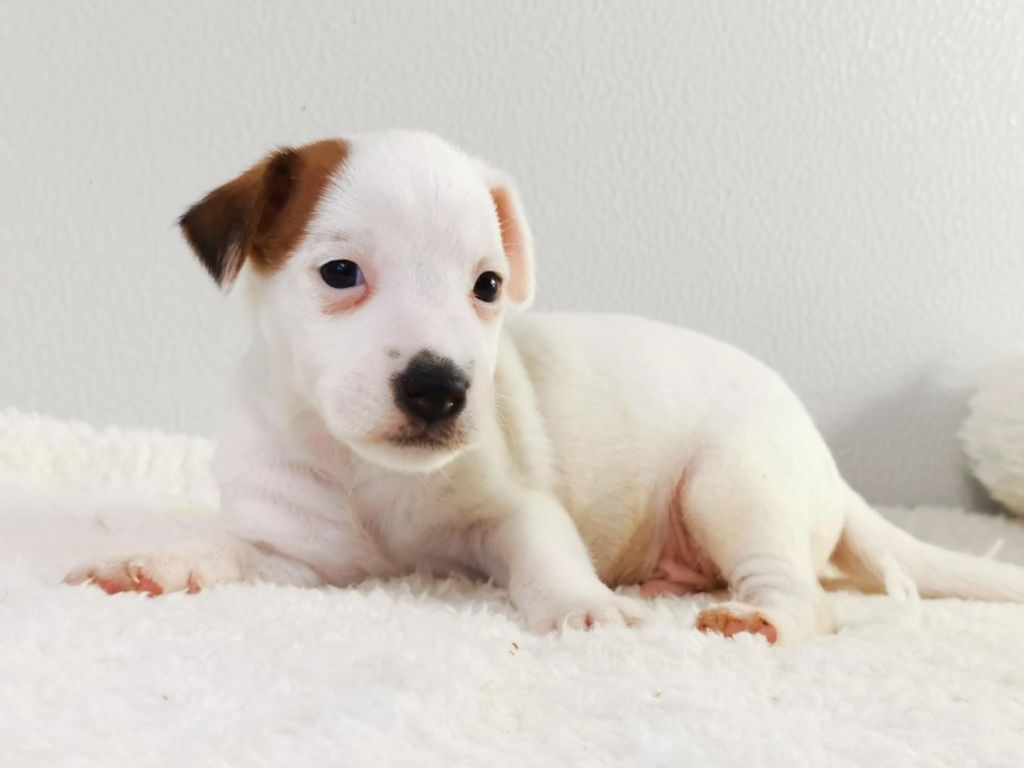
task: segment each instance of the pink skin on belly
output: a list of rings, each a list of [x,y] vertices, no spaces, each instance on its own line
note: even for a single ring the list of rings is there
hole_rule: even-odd
[[[641,594],[648,598],[669,595],[681,596],[721,587],[721,579],[715,566],[703,553],[689,535],[685,527],[680,508],[673,506],[668,515],[669,521],[660,552],[651,574],[640,584]]]

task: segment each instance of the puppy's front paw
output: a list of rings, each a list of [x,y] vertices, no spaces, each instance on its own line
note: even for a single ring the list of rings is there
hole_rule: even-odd
[[[535,631],[544,632],[565,629],[590,629],[602,626],[638,626],[644,623],[649,615],[648,610],[641,601],[606,590],[605,592],[580,596],[570,596],[545,602],[527,612],[528,625]]]
[[[196,593],[209,586],[221,582],[242,580],[244,576],[242,564],[232,551],[216,551],[189,554],[169,552],[154,553],[133,557],[113,558],[94,565],[76,569],[63,580],[68,584],[92,583],[110,594],[125,592],[139,592],[154,596],[172,592]]]

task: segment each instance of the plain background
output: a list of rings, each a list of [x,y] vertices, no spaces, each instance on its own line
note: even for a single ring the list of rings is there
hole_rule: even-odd
[[[779,369],[808,404],[850,480],[875,502],[954,502],[972,499],[955,434],[980,371],[1020,347],[1024,314],[1024,4],[1017,2],[719,2],[311,2],[26,2],[0,3],[0,333],[0,404],[96,422],[215,434],[247,331],[238,301],[221,297],[180,240],[173,221],[187,205],[277,145],[389,127],[430,129],[505,168],[520,180],[539,246],[539,307],[637,312],[704,331],[741,346]]]

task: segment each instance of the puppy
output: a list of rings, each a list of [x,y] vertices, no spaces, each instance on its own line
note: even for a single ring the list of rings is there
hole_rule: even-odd
[[[244,268],[249,277],[254,340],[241,369],[234,414],[213,466],[223,499],[218,532],[188,545],[94,564],[69,576],[70,582],[93,581],[109,592],[198,590],[226,582],[263,580],[298,585],[350,585],[364,578],[397,576],[417,569],[478,574],[506,587],[528,625],[538,629],[638,624],[645,617],[644,601],[611,591],[616,585],[639,585],[644,596],[728,587],[733,598],[700,612],[697,627],[722,633],[756,632],[775,644],[833,630],[819,577],[831,562],[875,587],[894,564],[927,596],[1024,601],[1024,570],[924,545],[879,517],[842,479],[824,442],[801,403],[774,372],[733,348],[695,333],[632,317],[576,314],[514,314],[530,304],[534,291],[533,246],[519,197],[510,178],[428,134],[389,132],[280,150],[196,203],[179,221],[185,237],[215,281],[227,288]]]

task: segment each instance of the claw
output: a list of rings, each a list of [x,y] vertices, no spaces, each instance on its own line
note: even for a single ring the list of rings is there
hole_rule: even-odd
[[[95,571],[79,571],[68,575],[63,581],[64,584],[71,585],[79,585],[85,583],[93,583],[95,578]]]

